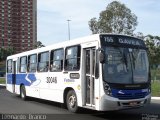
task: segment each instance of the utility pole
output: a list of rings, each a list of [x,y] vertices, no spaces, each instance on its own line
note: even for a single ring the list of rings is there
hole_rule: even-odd
[[[67,21],[68,21],[68,38],[70,41],[70,23],[69,22],[72,21],[68,19]]]

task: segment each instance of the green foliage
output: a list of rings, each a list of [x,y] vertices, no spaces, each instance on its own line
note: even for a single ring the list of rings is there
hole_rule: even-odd
[[[151,80],[156,80],[160,81],[160,69],[152,69],[151,72]]]
[[[112,1],[106,8],[106,10],[102,11],[100,14],[98,21],[97,20],[96,18],[92,18],[89,22],[89,27],[93,34],[100,33],[111,33],[122,34],[133,35],[133,31],[134,31],[138,23],[137,22],[137,18],[135,14],[131,13],[131,10],[124,5],[126,4],[121,4],[121,3],[117,1]]]
[[[152,68],[156,69],[160,63],[160,37],[156,36],[148,35],[145,37],[145,42],[148,48],[149,60],[150,64]]]
[[[14,54],[14,49],[11,47],[7,48],[0,48],[0,61],[6,60],[7,56]]]
[[[151,90],[152,96],[160,97],[160,81],[155,81],[151,83]]]
[[[34,48],[38,48],[45,47],[45,45],[43,45],[41,41],[37,41],[35,45],[34,44]]]
[[[6,83],[5,78],[0,78],[0,84],[5,84]]]

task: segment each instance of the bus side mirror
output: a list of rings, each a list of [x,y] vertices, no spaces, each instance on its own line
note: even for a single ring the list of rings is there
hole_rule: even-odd
[[[100,63],[104,63],[105,61],[105,56],[104,52],[100,51],[99,54],[99,59]]]
[[[100,63],[104,63],[105,61],[105,54],[104,49],[100,48],[97,49],[97,50],[99,54],[99,58],[98,58]]]

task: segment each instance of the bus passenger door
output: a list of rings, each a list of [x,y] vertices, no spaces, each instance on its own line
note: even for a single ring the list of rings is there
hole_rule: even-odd
[[[95,104],[95,86],[94,88],[95,84],[95,79],[94,75],[95,65],[95,47],[91,47],[93,48],[85,48],[83,52],[84,52],[83,65],[84,63],[83,67],[84,71],[84,77],[83,81],[84,80],[82,84],[83,84],[84,88],[83,89],[83,105],[93,107]]]
[[[13,65],[12,78],[12,89],[13,93],[17,92],[15,90],[16,78],[16,61],[13,61]]]

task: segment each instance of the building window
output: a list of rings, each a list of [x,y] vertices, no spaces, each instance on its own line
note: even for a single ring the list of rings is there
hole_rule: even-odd
[[[38,71],[41,72],[47,72],[48,71],[49,61],[49,52],[42,52],[44,53],[40,53],[38,56]]]
[[[2,39],[2,46],[4,46],[4,39]]]
[[[74,70],[79,70],[80,68],[80,50],[81,50],[80,46],[74,46],[66,48],[65,61],[65,70],[71,71]]]
[[[55,50],[51,51],[50,67],[50,71],[53,71],[51,72],[56,71],[62,71],[63,67],[64,52],[64,50],[62,49],[57,49],[59,50]]]

